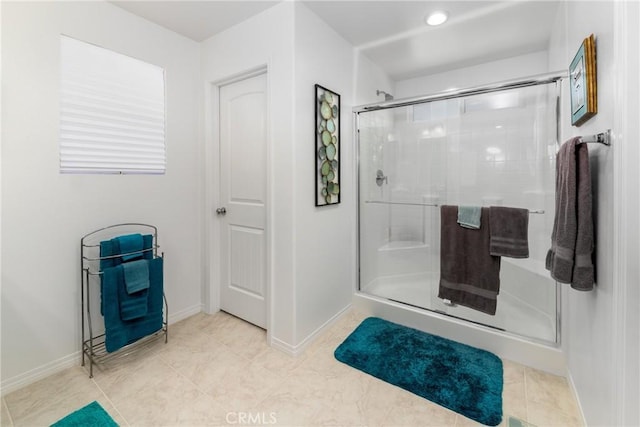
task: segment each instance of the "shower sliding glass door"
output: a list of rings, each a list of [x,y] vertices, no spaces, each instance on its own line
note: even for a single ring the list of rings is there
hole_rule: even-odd
[[[554,214],[555,156],[557,148],[556,83],[551,83],[490,93],[359,112],[357,116],[359,173],[359,290],[365,293],[453,316],[545,342],[557,342],[557,305],[556,285],[544,267],[545,254],[549,246]],[[530,257],[526,259],[502,258],[500,277],[501,285],[495,317],[465,307],[448,305],[438,297],[440,258],[440,205],[507,206],[529,209],[529,239]]]

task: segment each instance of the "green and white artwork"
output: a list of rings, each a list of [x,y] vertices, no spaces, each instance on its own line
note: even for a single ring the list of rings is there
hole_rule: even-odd
[[[340,203],[340,95],[316,84],[315,89],[315,135],[316,193],[316,206],[325,206]]]

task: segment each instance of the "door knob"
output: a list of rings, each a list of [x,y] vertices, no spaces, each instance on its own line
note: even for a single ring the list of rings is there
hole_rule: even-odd
[[[216,209],[216,214],[219,215],[225,215],[226,213],[226,209],[225,207],[221,207]]]

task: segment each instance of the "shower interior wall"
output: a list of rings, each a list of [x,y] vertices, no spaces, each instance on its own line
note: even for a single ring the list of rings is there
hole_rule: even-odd
[[[432,127],[431,144],[421,146],[398,143],[406,138],[398,134],[361,135],[361,140],[368,137],[378,140],[378,154],[368,153],[385,172],[394,169],[397,175],[387,176],[393,193],[392,199],[402,199],[405,192],[405,201],[426,203],[440,199],[452,204],[482,204],[482,195],[487,205],[492,199],[499,200],[505,194],[511,194],[514,200],[501,200],[505,206],[510,202],[531,209],[538,209],[542,206],[553,206],[550,195],[541,193],[538,188],[550,188],[548,182],[534,182],[524,173],[514,181],[512,174],[500,182],[482,182],[483,177],[491,174],[482,173],[484,168],[495,168],[497,159],[487,159],[484,153],[466,149],[465,138],[476,139],[480,137],[494,145],[505,145],[509,139],[519,139],[517,126],[510,126],[508,119],[494,125],[502,127],[481,135],[464,135],[460,120],[451,120],[460,106],[454,101],[424,104],[416,114],[423,116],[422,121]],[[442,92],[453,87],[470,87],[503,80],[517,79],[527,75],[547,73],[547,52],[537,52],[503,60],[495,61],[442,73],[395,82],[393,92],[396,98],[413,97],[425,94]],[[379,240],[361,247],[380,247],[390,239],[424,241],[424,236],[416,237],[428,230],[431,242],[439,242],[439,228],[434,225],[430,214],[425,218],[418,218],[411,210],[393,207],[387,211],[380,210],[375,221],[382,234],[372,237]],[[360,120],[376,120],[366,126],[374,129],[400,129],[400,123],[408,121],[406,112],[395,109],[379,113],[373,118]],[[532,217],[531,234],[535,248],[548,245],[548,237],[541,236],[538,230],[548,228],[549,224],[535,224],[543,218]],[[454,142],[459,153],[449,156],[448,164],[444,162],[449,142]],[[372,193],[360,196],[375,199],[381,196],[377,186],[367,186]],[[446,142],[445,134],[438,136],[438,132],[462,134],[457,141]],[[521,166],[513,155],[504,162],[512,169],[517,169]],[[535,179],[552,179],[553,174],[537,173]],[[444,121],[457,128],[445,130],[441,125]],[[367,283],[374,277],[367,277],[368,272],[363,272],[363,283]],[[476,115],[472,120],[483,121],[484,117]],[[406,196],[415,197],[420,194],[419,199],[406,200]],[[369,167],[362,160],[359,167]],[[413,188],[415,182],[423,188]],[[550,215],[544,215],[545,220],[549,221]],[[403,164],[396,163],[401,156]],[[405,150],[418,150],[410,154]],[[387,158],[381,158],[383,150]],[[474,125],[466,121],[465,125]]]

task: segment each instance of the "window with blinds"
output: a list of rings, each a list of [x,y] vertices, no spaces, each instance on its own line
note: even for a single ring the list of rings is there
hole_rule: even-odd
[[[152,64],[65,36],[61,36],[60,151],[60,172],[65,173],[116,173],[139,174],[164,174],[166,165],[165,144],[165,93],[164,70]]]

